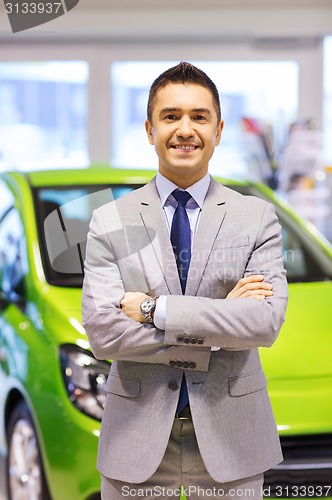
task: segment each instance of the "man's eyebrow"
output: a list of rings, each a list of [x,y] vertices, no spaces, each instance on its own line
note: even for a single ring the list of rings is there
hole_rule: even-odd
[[[176,112],[181,111],[181,108],[175,107],[166,107],[162,109],[161,110],[159,114],[160,115],[165,114],[163,113]],[[211,114],[211,111],[207,108],[201,107],[199,108],[195,108],[191,110],[192,111],[190,112]]]
[[[162,109],[161,110],[159,114],[160,115],[164,114],[165,113],[181,111],[181,108],[173,107],[166,107]]]
[[[211,111],[207,108],[195,108],[191,111],[201,113],[211,114]]]

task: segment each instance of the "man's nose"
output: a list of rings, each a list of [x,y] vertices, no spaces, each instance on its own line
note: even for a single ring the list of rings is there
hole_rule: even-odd
[[[178,123],[178,127],[176,133],[178,137],[186,138],[191,137],[195,134],[194,133],[191,120],[189,117],[182,117],[180,121]]]

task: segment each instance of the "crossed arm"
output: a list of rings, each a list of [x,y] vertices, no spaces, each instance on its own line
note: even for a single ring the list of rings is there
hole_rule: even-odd
[[[271,346],[277,336],[284,319],[287,300],[287,284],[282,263],[280,230],[275,216],[270,211],[269,215],[263,218],[253,251],[248,262],[245,275],[228,294],[225,299],[214,299],[202,296],[167,296],[166,326],[164,331],[146,323],[140,312],[140,304],[148,295],[140,292],[125,292],[116,254],[111,245],[101,216],[97,210],[91,224],[88,240],[85,276],[83,290],[83,325],[88,335],[92,350],[98,359],[109,359],[140,362],[169,364],[170,359],[187,359],[189,350],[191,361],[195,361],[198,370],[207,371],[212,347],[219,347],[232,350],[242,350],[260,346]],[[184,332],[191,336],[200,336],[204,333],[204,346],[196,345],[188,347],[179,343],[178,336]],[[234,300],[242,298],[248,300]]]
[[[260,301],[273,295],[272,285],[266,282],[263,275],[253,275],[240,279],[234,288],[230,291],[225,299],[249,298],[253,298]],[[147,322],[145,318],[140,311],[140,305],[143,300],[149,296],[141,292],[126,292],[120,303],[122,311],[126,314],[128,318],[141,323]]]

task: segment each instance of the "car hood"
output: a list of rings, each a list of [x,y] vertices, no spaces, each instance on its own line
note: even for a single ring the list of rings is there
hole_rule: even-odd
[[[264,370],[269,380],[302,379],[311,378],[332,377],[331,355],[332,349],[332,282],[326,282],[289,284],[289,298],[286,319],[276,342],[271,348],[261,348],[260,353]],[[73,343],[85,348],[89,347],[87,336],[82,325],[81,299],[82,295],[81,289],[71,288],[50,287],[45,295],[44,314],[43,314],[45,325],[55,338],[56,344]]]
[[[277,340],[271,348],[260,350],[263,366],[267,376],[270,380],[277,379],[298,379],[331,377],[332,373],[331,355],[332,349],[332,282],[303,283],[289,284],[289,299],[285,322]]]

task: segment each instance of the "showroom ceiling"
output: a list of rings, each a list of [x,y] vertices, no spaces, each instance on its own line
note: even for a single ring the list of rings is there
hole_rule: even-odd
[[[182,9],[186,7],[193,8],[225,8],[240,9],[261,7],[262,8],[278,8],[282,7],[293,8],[300,8],[307,7],[314,8],[331,6],[331,0],[203,0],[181,0],[180,4],[178,0],[167,0],[167,2],[152,0],[139,0],[139,8],[164,9],[171,9],[178,8]],[[116,9],[132,8],[136,10],[138,6],[138,0],[80,0],[81,8],[92,8],[96,9],[100,8],[109,10]]]
[[[282,40],[292,43],[315,43],[332,32],[332,0],[180,0],[104,0],[80,0],[72,10],[54,21],[17,34],[13,38],[3,4],[0,1],[0,39],[9,40],[13,43],[25,40],[66,41],[88,42],[92,41],[108,43],[121,42],[135,43],[142,42],[192,43],[213,42],[278,43]]]

